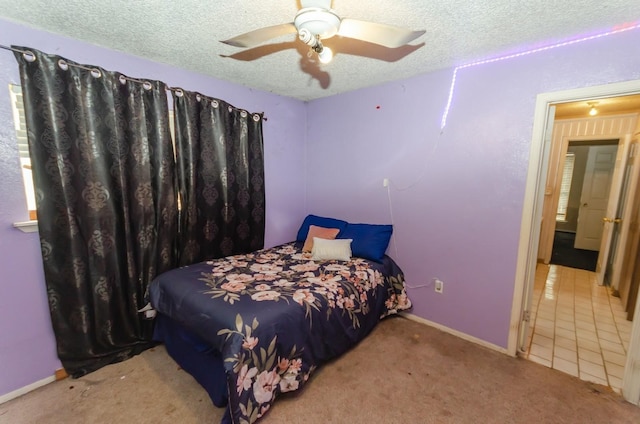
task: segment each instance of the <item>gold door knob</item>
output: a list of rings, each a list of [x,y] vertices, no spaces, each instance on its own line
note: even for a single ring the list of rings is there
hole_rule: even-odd
[[[622,222],[623,221],[619,218],[610,218],[604,217],[603,220],[606,223],[616,223],[618,224]]]

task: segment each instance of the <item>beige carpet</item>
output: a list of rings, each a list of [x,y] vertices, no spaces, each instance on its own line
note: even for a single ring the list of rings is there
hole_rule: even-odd
[[[432,328],[403,318],[393,318],[382,321],[370,336],[347,354],[319,370],[300,394],[278,399],[262,423],[622,423],[640,424],[640,408],[631,405],[605,387],[592,384],[522,359],[511,358]],[[77,380],[69,379],[53,383],[0,406],[0,424],[40,423],[169,423],[174,424],[219,423],[223,411],[213,406],[202,388],[170,359],[161,346],[125,362],[109,366]]]

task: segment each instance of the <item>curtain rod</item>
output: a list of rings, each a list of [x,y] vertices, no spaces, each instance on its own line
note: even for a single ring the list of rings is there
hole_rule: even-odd
[[[3,49],[23,54],[26,60],[30,60],[26,57],[34,58],[30,61],[35,60],[35,56],[32,51],[18,49],[13,47],[0,44],[0,48]],[[78,64],[69,64],[65,62],[69,66],[73,66],[92,72],[96,72],[99,74],[101,73],[97,67],[93,68],[88,67]],[[184,90],[182,88],[176,87],[167,86],[166,91],[174,92],[180,97]],[[143,84],[149,84],[147,81],[126,76],[121,74],[120,78],[123,78],[127,80]],[[267,118],[263,113],[262,119],[267,122]],[[203,95],[197,93],[198,101]],[[242,110],[233,106],[230,106],[235,109]],[[211,98],[212,101],[217,99]],[[208,98],[208,96],[204,96]]]

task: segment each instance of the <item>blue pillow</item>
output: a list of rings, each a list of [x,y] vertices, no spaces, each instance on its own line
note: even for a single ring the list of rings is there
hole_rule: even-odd
[[[330,228],[335,228],[341,231],[347,227],[348,223],[345,221],[332,218],[323,217],[312,215],[308,215],[304,220],[297,234],[296,240],[304,242],[307,237],[310,225],[314,225],[319,227]]]
[[[353,224],[349,223],[344,230],[339,233],[337,239],[352,239],[351,247],[352,251],[352,255],[381,263],[390,241],[393,229],[392,225],[360,224]]]

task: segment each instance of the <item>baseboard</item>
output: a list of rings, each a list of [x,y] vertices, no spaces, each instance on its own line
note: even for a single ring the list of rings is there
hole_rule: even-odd
[[[399,315],[413,321],[433,327],[445,332],[453,335],[465,340],[504,354],[511,356],[506,348],[502,347],[467,334],[450,328],[443,325],[423,318],[410,313],[402,312]]]
[[[0,404],[1,404],[16,398],[45,385],[56,381],[56,375],[51,376],[43,379],[33,383],[11,392],[4,395],[0,396]]]

